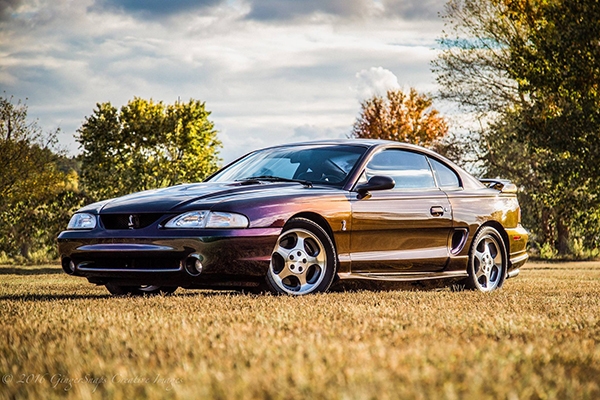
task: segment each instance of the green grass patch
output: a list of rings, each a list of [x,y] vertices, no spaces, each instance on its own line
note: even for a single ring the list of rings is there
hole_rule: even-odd
[[[580,263],[529,263],[517,278],[509,280],[500,291],[489,294],[471,292],[395,290],[387,291],[366,290],[300,297],[246,295],[230,292],[178,290],[172,297],[119,298],[110,296],[104,287],[95,287],[84,279],[67,276],[58,266],[0,266],[0,379],[0,399],[24,398],[131,399],[135,398],[332,399],[588,399],[600,398],[600,263],[584,262]]]

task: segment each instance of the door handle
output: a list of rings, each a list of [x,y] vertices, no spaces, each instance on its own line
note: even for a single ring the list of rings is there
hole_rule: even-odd
[[[436,217],[440,216],[443,216],[445,210],[444,209],[442,206],[433,206],[430,208],[430,212],[432,216]]]

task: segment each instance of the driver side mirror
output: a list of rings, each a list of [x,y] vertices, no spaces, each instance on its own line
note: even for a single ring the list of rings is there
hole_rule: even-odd
[[[357,186],[356,189],[359,195],[359,198],[363,198],[367,195],[369,191],[380,190],[385,190],[394,188],[396,182],[390,177],[377,175],[370,178],[367,183],[362,184]]]

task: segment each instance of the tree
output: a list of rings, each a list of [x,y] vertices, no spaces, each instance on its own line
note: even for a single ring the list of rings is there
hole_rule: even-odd
[[[481,118],[500,113],[523,100],[519,96],[517,82],[508,74],[511,62],[510,42],[512,38],[524,35],[511,19],[502,17],[506,14],[506,6],[502,0],[449,0],[445,7],[445,13],[442,17],[445,21],[445,26],[450,32],[444,31],[442,37],[438,40],[442,50],[432,64],[436,79],[441,87],[440,98],[454,102],[466,112],[472,113]]]
[[[412,87],[407,95],[401,90],[388,90],[385,100],[382,96],[375,96],[362,102],[360,114],[354,124],[351,136],[358,138],[368,138],[392,140],[411,143],[423,146],[432,146],[449,132],[445,119],[440,116],[438,111],[432,108],[432,100],[425,95],[420,94]]]
[[[218,149],[221,145],[216,136],[214,125],[208,118],[210,114],[205,108],[205,103],[193,99],[186,103],[177,102],[171,105],[135,98],[119,111],[109,103],[98,104],[92,115],[87,118],[79,130],[77,140],[83,148],[83,153],[80,157],[82,164],[82,184],[91,196],[96,199],[115,197],[137,191],[168,186],[183,182],[201,180],[216,170],[219,161]]]
[[[53,171],[52,164],[48,162],[50,154],[48,150],[56,138],[56,132],[48,135],[44,136],[35,122],[31,123],[27,121],[27,106],[19,101],[15,105],[12,98],[0,97],[0,189],[4,206],[15,197],[31,191],[31,185],[35,184],[39,176],[46,176],[50,181]]]
[[[569,250],[569,243],[574,230],[581,230],[576,221],[584,209],[587,216],[590,210],[598,211],[600,207],[600,67],[600,30],[597,25],[600,20],[600,2],[591,0],[563,0],[544,3],[528,2],[510,7],[510,14],[527,34],[511,41],[512,59],[509,72],[519,82],[519,92],[529,100],[521,112],[517,133],[521,140],[531,144],[532,153],[542,158],[537,170],[551,182],[552,191],[546,201],[551,204],[554,211],[557,239],[557,249],[560,254],[566,254]],[[595,232],[588,232],[586,236],[597,236],[600,229],[596,227]]]
[[[19,101],[15,105],[12,98],[0,97],[0,251],[11,257],[31,258],[33,252],[41,252],[43,257],[55,255],[55,238],[60,229],[65,227],[73,209],[79,206],[81,200],[76,189],[77,183],[77,174],[63,163],[65,158],[55,147],[58,131],[44,134],[35,122],[27,121],[27,106]]]
[[[458,0],[447,3],[445,18],[452,34],[445,33],[440,41],[442,52],[432,65],[442,89],[441,96],[458,103],[465,111],[474,113],[482,124],[479,134],[473,141],[488,174],[509,177],[522,187],[521,199],[525,220],[542,244],[551,244],[562,255],[569,253],[574,233],[586,236],[588,245],[597,246],[598,228],[590,230],[590,225],[581,223],[582,213],[597,215],[600,205],[598,193],[600,170],[600,125],[598,96],[600,36],[597,23],[600,18],[600,4],[593,0]]]

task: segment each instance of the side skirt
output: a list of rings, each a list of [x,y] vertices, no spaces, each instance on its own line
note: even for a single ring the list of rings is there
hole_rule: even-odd
[[[465,271],[445,271],[441,272],[417,273],[419,272],[411,273],[407,272],[401,273],[377,274],[367,273],[338,273],[340,280],[353,279],[357,279],[381,281],[386,281],[405,282],[425,280],[436,279],[441,279],[464,278],[468,277],[468,273]]]

